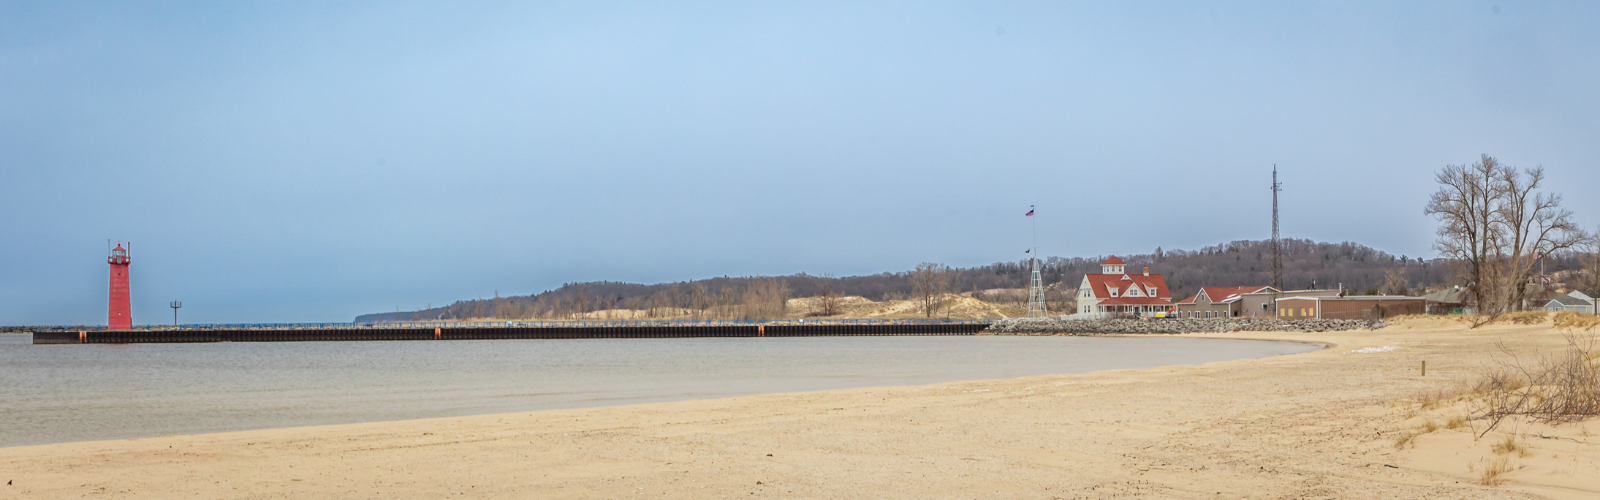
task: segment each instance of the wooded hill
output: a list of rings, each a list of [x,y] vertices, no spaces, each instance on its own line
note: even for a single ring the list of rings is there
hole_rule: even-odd
[[[559,319],[595,311],[617,309],[673,312],[664,316],[679,316],[684,310],[707,317],[741,317],[734,311],[746,302],[764,304],[791,297],[819,297],[828,286],[834,294],[881,300],[908,299],[914,290],[910,271],[859,276],[831,277],[806,274],[772,277],[722,277],[672,283],[642,284],[604,281],[565,284],[559,288],[532,295],[460,301],[447,306],[419,311],[358,315],[356,323],[445,319]],[[1288,238],[1283,243],[1285,289],[1332,288],[1342,287],[1360,293],[1420,294],[1424,290],[1457,284],[1450,262],[1393,255],[1354,243],[1322,243]],[[1164,274],[1176,300],[1186,298],[1203,286],[1269,285],[1271,254],[1269,241],[1236,241],[1191,251],[1158,249],[1147,254],[1121,255],[1129,272],[1139,272],[1148,265],[1152,273]],[[950,291],[992,301],[1022,301],[1027,296],[1014,290],[1027,287],[1029,263],[1026,259],[950,271]],[[1050,256],[1042,261],[1042,277],[1051,291],[1050,302],[1068,304],[1085,273],[1098,273],[1105,256],[1067,258]],[[1575,256],[1552,255],[1545,260],[1548,273],[1580,268]],[[772,278],[782,287],[774,291]],[[1053,305],[1052,310],[1072,309]]]

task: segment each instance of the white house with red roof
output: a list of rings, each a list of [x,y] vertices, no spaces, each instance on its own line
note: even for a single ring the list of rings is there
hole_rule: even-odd
[[[1102,274],[1085,274],[1077,297],[1078,313],[1115,313],[1136,314],[1142,316],[1165,316],[1175,306],[1162,274],[1149,274],[1148,266],[1140,274],[1129,274],[1124,271],[1126,263],[1114,255],[1101,263]]]

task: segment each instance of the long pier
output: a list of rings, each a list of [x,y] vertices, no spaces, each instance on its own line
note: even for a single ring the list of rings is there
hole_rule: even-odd
[[[154,327],[126,330],[79,327],[56,327],[35,329],[33,344],[110,344],[155,343],[259,342],[479,340],[740,337],[885,336],[975,335],[989,326],[988,320],[912,320],[730,321],[547,321],[525,322],[424,322],[382,323],[370,325],[333,324],[188,325],[177,327]]]

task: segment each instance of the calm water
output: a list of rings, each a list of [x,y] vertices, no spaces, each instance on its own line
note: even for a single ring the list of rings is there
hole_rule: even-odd
[[[929,383],[1197,363],[1305,352],[1316,347],[1297,343],[1181,338],[1033,337],[862,337],[548,340],[77,345],[31,345],[29,335],[0,335],[0,446],[493,413],[721,397],[750,394]]]

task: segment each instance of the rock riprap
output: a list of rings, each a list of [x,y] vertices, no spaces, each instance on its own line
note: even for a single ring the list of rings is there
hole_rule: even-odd
[[[1123,334],[1162,334],[1282,331],[1305,332],[1325,332],[1383,328],[1385,323],[1362,320],[1332,320],[1328,319],[1284,320],[1265,318],[1191,319],[1125,319],[1065,320],[1053,318],[1014,318],[994,321],[983,333],[990,334],[1051,334],[1074,335]]]

